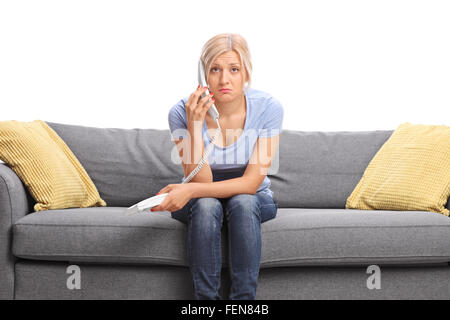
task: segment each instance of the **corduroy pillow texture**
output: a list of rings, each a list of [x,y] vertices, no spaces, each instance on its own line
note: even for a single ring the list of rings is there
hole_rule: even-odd
[[[6,163],[20,178],[36,202],[34,209],[36,211],[72,208],[83,208],[97,206],[106,206],[106,202],[101,199],[96,187],[79,161],[66,144],[51,127],[41,120],[37,120],[30,122],[23,122],[12,120],[0,122],[0,159]]]
[[[346,202],[346,209],[383,210],[428,211],[440,213],[449,217],[449,210],[445,206],[450,195],[450,126],[414,124],[407,122],[400,125],[396,129],[371,160],[360,180]]]

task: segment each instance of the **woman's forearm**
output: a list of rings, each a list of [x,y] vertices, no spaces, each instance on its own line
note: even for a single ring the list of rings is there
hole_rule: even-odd
[[[188,146],[189,148],[188,156],[186,160],[186,170],[185,175],[186,177],[194,170],[201,159],[205,151],[204,144],[202,136],[202,128],[199,122],[194,125],[188,125],[188,129],[190,141]],[[207,160],[206,162],[199,171],[192,179],[191,182],[197,182],[201,183],[212,182],[212,171]]]
[[[255,194],[257,190],[251,185],[249,181],[243,177],[236,178],[220,181],[204,183],[192,183],[192,198],[214,197],[217,198],[227,198],[233,196],[237,194]]]

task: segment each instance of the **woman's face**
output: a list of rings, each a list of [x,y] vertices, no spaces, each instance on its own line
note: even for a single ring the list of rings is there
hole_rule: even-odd
[[[209,91],[213,93],[214,97],[217,102],[228,102],[242,96],[244,85],[246,81],[245,76],[245,72],[239,58],[239,55],[234,51],[229,51],[219,56],[214,62],[211,67],[208,78]],[[220,91],[223,89],[229,89],[229,91]]]

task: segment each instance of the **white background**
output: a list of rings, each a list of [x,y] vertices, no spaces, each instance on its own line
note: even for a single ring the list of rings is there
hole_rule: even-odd
[[[197,64],[203,43],[217,34],[227,32],[240,33],[248,42],[254,67],[252,87],[270,93],[283,104],[285,112],[283,129],[310,131],[340,131],[393,130],[403,122],[437,125],[450,124],[450,1],[377,0],[373,1],[289,1],[281,0],[233,1],[94,1],[14,1],[0,1],[0,120],[31,121],[37,119],[46,121],[99,127],[168,129],[167,112],[176,102],[189,95],[197,86]]]

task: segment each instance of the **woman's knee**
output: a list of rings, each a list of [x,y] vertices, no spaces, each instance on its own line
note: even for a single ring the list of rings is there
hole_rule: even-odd
[[[242,216],[246,216],[255,217],[260,220],[260,210],[258,200],[256,196],[251,194],[239,194],[232,197],[228,200],[227,207],[227,217],[229,218],[235,212]]]
[[[221,220],[223,216],[223,208],[221,203],[219,199],[211,197],[206,197],[204,198],[198,198],[196,202],[192,205],[191,210],[192,218],[200,219],[205,220],[209,220],[212,218],[222,221]]]

